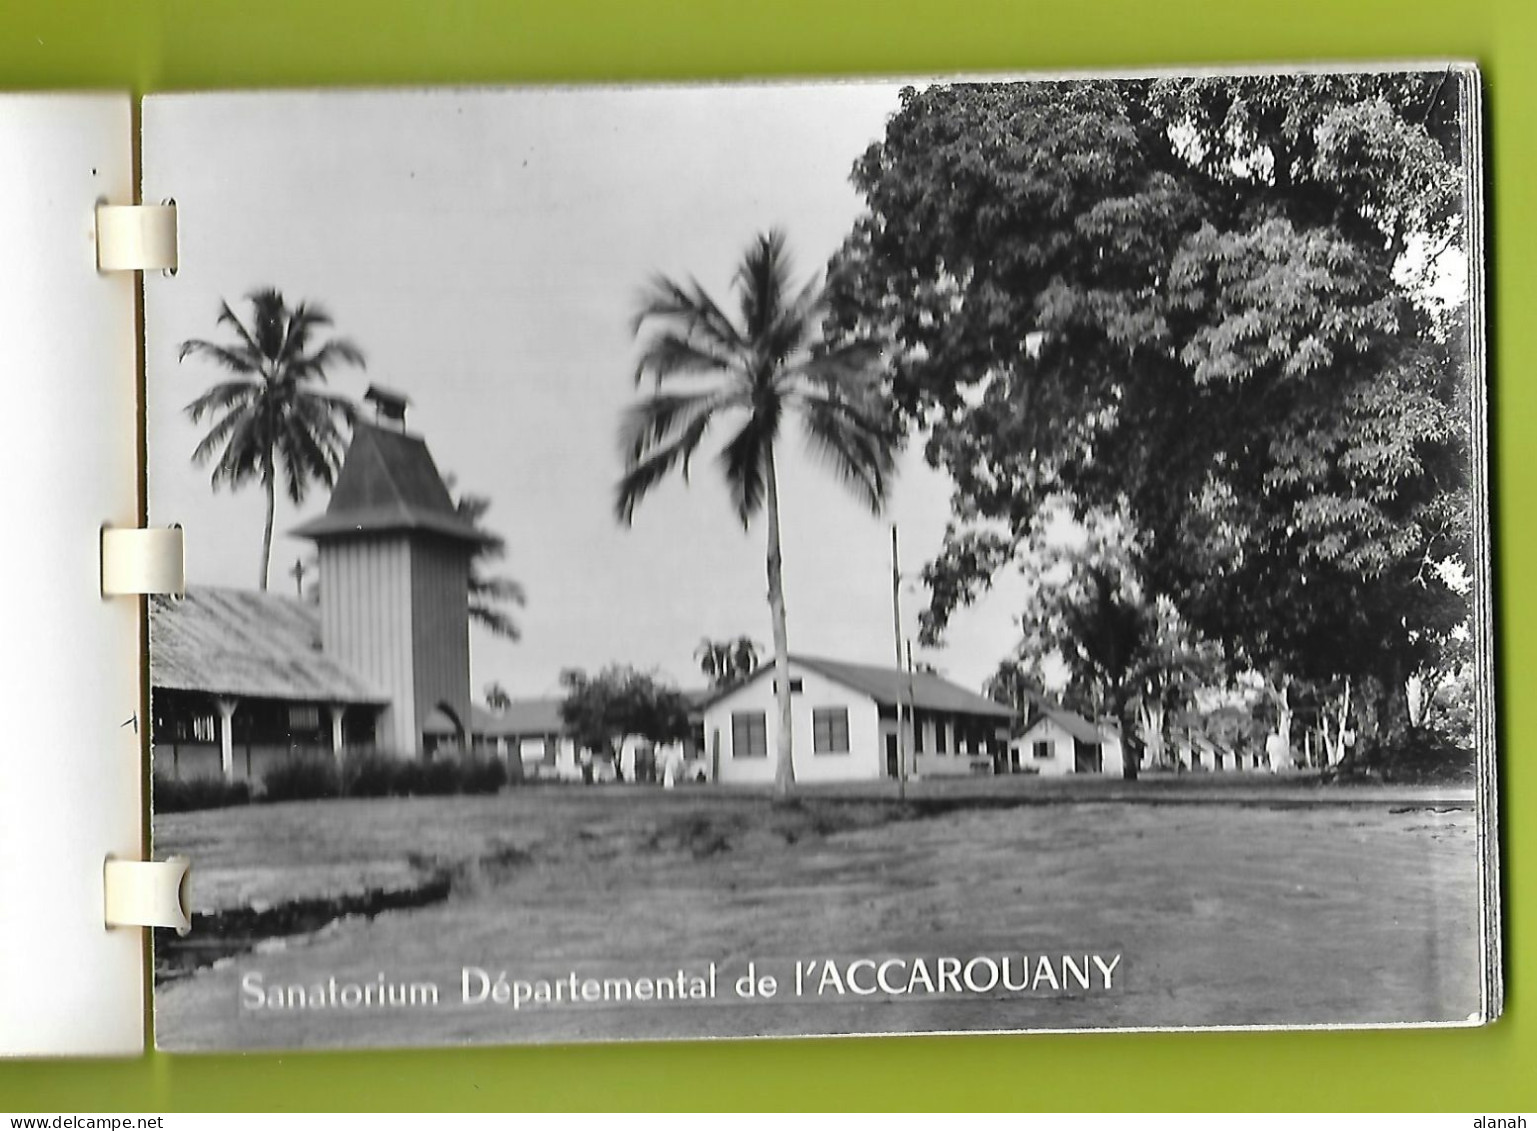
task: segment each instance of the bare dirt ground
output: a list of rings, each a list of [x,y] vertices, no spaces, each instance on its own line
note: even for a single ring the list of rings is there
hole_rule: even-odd
[[[292,1047],[969,1030],[1463,1021],[1480,1006],[1476,820],[1470,794],[1454,790],[1338,788],[1234,775],[1220,782],[1060,783],[921,783],[904,802],[841,791],[811,793],[787,809],[756,793],[623,787],[514,788],[497,797],[310,802],[171,815],[156,819],[156,852],[192,855],[194,912],[209,927],[255,910],[392,892],[449,879],[446,897],[414,909],[350,915],[300,935],[243,941],[249,948],[157,988],[157,1039],[163,1048]],[[1110,989],[1039,981],[1026,991],[842,994],[810,978],[792,994],[795,964],[858,961],[896,961],[894,981],[941,958],[1010,957],[1016,969],[1120,955]],[[702,975],[712,961],[718,970],[715,996],[691,1003],[462,1004],[465,966],[516,982]],[[340,1008],[326,997],[337,987],[430,982],[438,987],[437,1006]],[[779,981],[775,997],[744,1002],[732,990],[749,961]],[[293,986],[321,1007],[258,1007],[247,990],[254,974],[264,991]]]

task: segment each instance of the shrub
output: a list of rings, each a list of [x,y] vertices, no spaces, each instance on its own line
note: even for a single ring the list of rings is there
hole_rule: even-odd
[[[317,758],[295,758],[269,771],[263,778],[261,800],[269,802],[331,798],[342,796],[342,777],[335,764],[329,760]]]
[[[360,797],[385,797],[399,794],[401,769],[406,763],[393,758],[372,754],[360,754],[347,757],[343,773],[343,791],[347,796]]]
[[[427,761],[413,759],[402,764],[400,793],[407,796],[432,796],[447,795],[459,792],[459,767],[457,762],[444,758]]]
[[[427,761],[415,758],[399,758],[376,754],[361,754],[349,758],[342,778],[343,794],[356,797],[411,796],[436,796],[456,794],[494,794],[509,781],[505,765],[498,758],[442,757]]]
[[[1411,727],[1396,749],[1385,753],[1380,768],[1385,780],[1402,783],[1472,782],[1477,779],[1477,755],[1470,746],[1435,730]]]
[[[463,763],[460,778],[460,787],[463,792],[469,794],[496,794],[510,781],[506,764],[501,759],[493,758],[470,759]]]
[[[171,813],[248,804],[251,800],[251,789],[246,781],[228,781],[220,777],[205,777],[182,780],[156,775],[152,779],[152,796],[154,812]]]

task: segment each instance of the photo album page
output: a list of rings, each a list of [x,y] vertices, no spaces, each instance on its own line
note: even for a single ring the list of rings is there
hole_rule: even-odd
[[[1480,87],[1476,69],[1448,66],[688,86],[169,94],[143,100],[143,199],[178,202],[180,269],[144,280],[148,520],[186,530],[186,596],[150,599],[153,851],[192,859],[192,932],[155,936],[155,1039],[179,1051],[960,1032],[1485,1024],[1501,1012],[1485,391]]]

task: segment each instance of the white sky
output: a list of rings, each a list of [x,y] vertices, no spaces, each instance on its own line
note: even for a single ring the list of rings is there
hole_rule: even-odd
[[[218,376],[204,361],[176,362],[177,345],[187,337],[227,338],[213,323],[222,298],[244,315],[243,294],[262,285],[323,304],[368,357],[368,371],[335,370],[332,387],[357,397],[372,380],[411,396],[409,423],[460,487],[493,499],[487,522],[509,542],[503,570],[529,590],[518,644],[472,633],[474,693],[495,679],[515,697],[554,693],[560,668],[622,662],[660,669],[685,686],[703,682],[692,657],[699,638],[748,634],[769,645],[762,521],[742,532],[711,462],[697,462],[692,482],[670,481],[645,501],[629,531],[612,519],[619,413],[634,398],[631,321],[639,288],[653,272],[694,276],[721,299],[748,240],[770,225],[786,228],[801,277],[821,269],[859,213],[848,172],[897,106],[896,85],[828,84],[813,86],[155,96],[144,101],[144,198],[178,200],[182,263],[177,277],[148,279],[146,303],[150,520],[187,526],[190,582],[255,587],[264,503],[258,486],[215,494],[189,458],[200,434],[180,410]],[[783,448],[781,480],[791,650],[877,663],[893,661],[888,523],[900,523],[904,570],[913,573],[940,548],[950,484],[910,449],[885,518],[869,516],[804,449],[793,427]],[[1018,639],[1005,591],[955,620],[945,652],[917,653],[963,684],[976,687]],[[312,548],[281,534],[326,505],[322,488],[297,512],[280,497],[271,586],[292,592],[291,565]],[[917,609],[927,600],[914,581],[903,594],[905,631],[915,637]]]

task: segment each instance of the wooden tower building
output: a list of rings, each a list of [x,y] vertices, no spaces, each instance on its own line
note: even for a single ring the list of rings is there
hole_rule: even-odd
[[[319,560],[321,633],[324,652],[378,686],[389,698],[375,729],[379,749],[402,756],[417,756],[446,741],[467,747],[470,722],[468,603],[469,562],[482,536],[458,513],[424,440],[405,431],[406,397],[372,385],[364,397],[375,407],[375,420],[357,422],[326,512],[292,532],[317,543]]]

